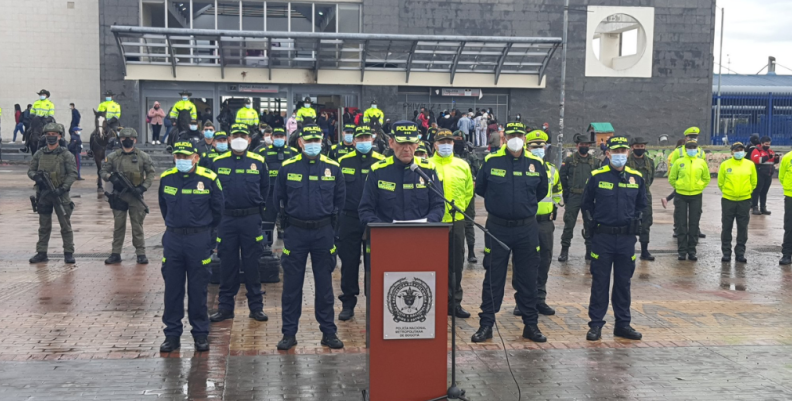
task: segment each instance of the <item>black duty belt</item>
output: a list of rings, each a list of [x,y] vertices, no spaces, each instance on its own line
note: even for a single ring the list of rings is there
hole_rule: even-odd
[[[208,231],[212,228],[208,226],[202,227],[180,228],[167,227],[167,231],[175,234],[184,235],[196,234],[199,233]]]
[[[342,213],[343,215],[357,218],[359,217],[359,215],[357,211],[349,210],[345,210],[341,211],[341,215]]]
[[[321,228],[327,226],[331,224],[331,218],[329,217],[323,219],[317,220],[300,220],[290,216],[288,218],[288,224],[299,228],[308,229],[316,229]]]
[[[551,221],[551,214],[546,214],[542,215],[536,215],[536,221],[538,222]]]
[[[488,221],[498,225],[509,227],[516,227],[528,225],[533,223],[537,220],[531,216],[531,218],[516,220],[509,220],[500,218],[491,214],[488,217]]]
[[[575,189],[573,188],[569,190],[570,193],[577,194],[583,194],[584,190],[585,189]]]
[[[253,208],[239,209],[224,209],[223,214],[224,216],[237,217],[241,217],[253,215],[261,213],[258,207]]]
[[[601,225],[599,225],[595,228],[595,232],[601,234],[611,234],[615,235],[622,234],[629,234],[630,226],[621,226],[617,227]]]

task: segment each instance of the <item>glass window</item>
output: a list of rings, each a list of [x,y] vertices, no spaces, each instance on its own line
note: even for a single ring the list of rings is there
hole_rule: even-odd
[[[141,26],[148,27],[158,27],[165,28],[165,2],[161,0],[158,1],[147,1],[142,3],[141,14]]]
[[[169,10],[169,15],[168,28],[190,28],[190,0],[181,0],[179,1],[171,1],[168,6]]]
[[[290,32],[312,32],[313,26],[312,18],[313,12],[313,5],[310,3],[291,3],[291,11]]]
[[[193,20],[193,29],[215,29],[215,10],[214,1],[194,1],[192,10]]]
[[[218,1],[217,12],[217,29],[222,30],[240,30],[240,25],[239,17],[240,15],[240,5],[239,1]]]
[[[264,3],[260,1],[258,2],[242,2],[242,29],[246,31],[264,31]]]
[[[288,3],[271,2],[267,2],[266,9],[266,31],[288,31],[288,22],[287,18],[288,8]]]
[[[338,4],[338,33],[360,33],[360,6],[357,4]]]
[[[332,33],[336,32],[336,5],[334,4],[327,5],[320,3],[316,3],[314,6],[314,32],[328,32]]]

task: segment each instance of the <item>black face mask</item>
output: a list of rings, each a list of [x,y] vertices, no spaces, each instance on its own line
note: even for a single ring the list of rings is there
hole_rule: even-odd
[[[634,149],[633,152],[636,156],[640,157],[644,155],[646,150],[644,149]]]
[[[579,148],[579,152],[581,155],[585,155],[588,154],[589,150],[589,147],[587,146],[580,146]]]
[[[134,146],[134,142],[132,138],[128,138],[128,137],[121,140],[122,146],[125,148],[131,148]]]
[[[56,136],[46,136],[46,141],[48,145],[54,145],[58,143],[58,137]]]
[[[767,151],[768,150],[770,149],[770,146],[762,146],[763,150]]]

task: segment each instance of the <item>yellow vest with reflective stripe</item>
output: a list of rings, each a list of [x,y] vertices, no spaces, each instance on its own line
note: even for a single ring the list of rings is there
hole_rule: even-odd
[[[545,215],[553,213],[553,205],[561,202],[562,194],[562,190],[559,172],[553,164],[545,162],[545,165],[549,180],[548,192],[546,197],[538,203],[537,215]]]
[[[249,109],[245,107],[242,108],[237,111],[235,123],[239,124],[254,125],[259,125],[259,116],[257,112],[253,109]]]
[[[121,106],[117,102],[110,100],[112,101],[106,101],[101,103],[98,107],[97,112],[105,112],[106,119],[110,119],[115,117],[116,119],[120,119],[121,115]]]
[[[41,100],[39,99],[33,103],[30,115],[40,116],[43,117],[50,116],[54,116],[55,112],[55,108],[53,103],[49,99]]]

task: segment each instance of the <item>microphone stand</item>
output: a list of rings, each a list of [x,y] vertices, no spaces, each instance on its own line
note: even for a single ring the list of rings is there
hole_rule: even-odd
[[[451,263],[451,276],[452,286],[454,293],[450,295],[453,301],[456,290],[456,273],[453,267],[453,258],[456,254],[455,235],[455,226],[453,223],[456,219],[457,213],[461,214],[465,219],[471,222],[493,240],[506,250],[511,251],[508,246],[493,235],[483,226],[477,223],[452,201],[444,197],[446,196],[434,186],[434,182],[421,170],[417,166],[413,170],[427,181],[428,187],[440,197],[451,208],[450,212],[452,217],[451,238],[451,252],[452,258]],[[456,310],[451,311],[452,321],[451,333],[452,337],[452,372],[451,385],[448,389],[445,395],[427,401],[436,401],[450,399],[458,399],[464,401],[469,401],[464,396],[466,392],[456,386]],[[454,309],[457,308],[454,300]]]

